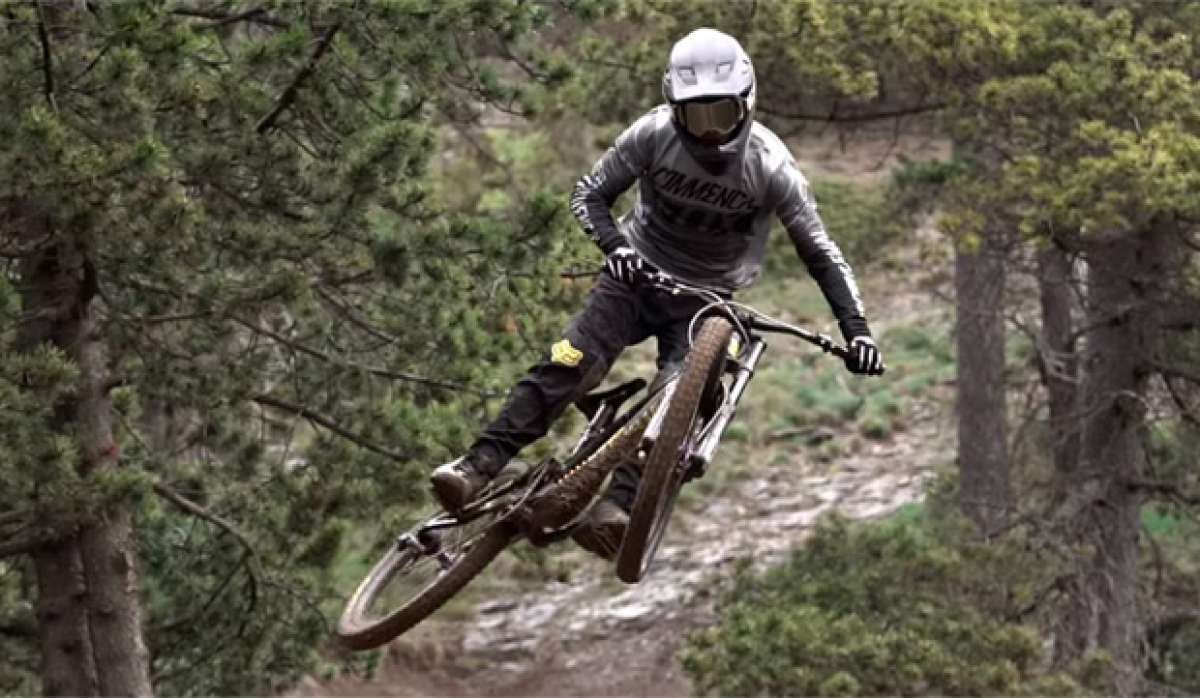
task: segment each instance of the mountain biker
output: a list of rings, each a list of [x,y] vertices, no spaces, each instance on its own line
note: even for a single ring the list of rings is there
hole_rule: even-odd
[[[654,335],[658,341],[660,369],[681,361],[687,350],[687,328],[692,315],[706,303],[694,296],[677,296],[637,282],[658,269],[684,281],[728,294],[752,284],[759,274],[772,213],[778,216],[812,277],[819,283],[851,351],[845,366],[856,374],[880,374],[883,360],[871,336],[852,271],[824,228],[808,183],[779,137],[753,119],[757,87],[752,62],[736,39],[713,29],[700,27],[673,46],[661,89],[666,100],[627,128],[574,189],[570,206],[584,230],[606,255],[605,268],[581,312],[572,320],[560,341],[514,386],[499,416],[489,424],[464,456],[438,467],[430,477],[434,493],[446,510],[456,511],[470,501],[521,448],[545,435],[564,409],[600,382],[623,349]],[[615,471],[611,487],[572,536],[582,547],[608,560],[614,557],[622,539],[637,486],[638,472],[628,464]],[[639,185],[637,202],[631,212],[615,222],[609,207],[636,181]]]

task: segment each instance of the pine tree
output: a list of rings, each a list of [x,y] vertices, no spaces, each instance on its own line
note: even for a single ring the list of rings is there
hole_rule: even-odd
[[[162,2],[78,3],[51,0],[0,7],[0,143],[0,451],[0,635],[26,649],[35,627],[42,656],[42,687],[50,694],[247,693],[277,689],[310,668],[339,593],[329,567],[339,556],[384,540],[423,503],[424,472],[466,445],[481,416],[505,386],[514,357],[541,350],[579,294],[558,277],[580,248],[562,197],[536,193],[488,216],[442,210],[428,186],[439,124],[534,110],[566,71],[530,42],[554,17],[524,2]],[[5,653],[7,686],[29,688],[27,653]]]

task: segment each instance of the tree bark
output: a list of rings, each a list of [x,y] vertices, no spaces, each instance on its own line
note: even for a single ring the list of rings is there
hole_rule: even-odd
[[[152,696],[148,670],[148,652],[143,638],[133,539],[128,506],[116,502],[97,514],[63,511],[49,516],[62,520],[44,522],[53,529],[72,531],[63,538],[32,553],[38,588],[37,611],[44,692],[48,695],[101,696],[115,695]],[[20,262],[20,278],[26,318],[19,331],[17,346],[19,351],[31,351],[45,343],[59,348],[76,363],[79,373],[76,390],[55,407],[54,428],[77,439],[81,456],[78,471],[84,481],[121,466],[112,433],[112,408],[105,385],[104,353],[93,304],[97,287],[94,269],[86,253],[71,239],[56,235],[47,216],[26,213],[25,222],[41,230],[29,230],[31,240],[47,240]],[[54,502],[47,502],[43,510],[55,511]]]
[[[1043,381],[1048,393],[1050,450],[1059,490],[1068,485],[1070,476],[1074,470],[1079,451],[1079,434],[1076,403],[1077,363],[1073,338],[1072,309],[1075,305],[1071,283],[1071,262],[1064,250],[1054,244],[1038,253],[1038,282],[1042,322],[1039,351]]]
[[[1148,360],[1155,355],[1161,332],[1154,292],[1167,275],[1171,237],[1168,232],[1153,229],[1088,244],[1087,325],[1090,329],[1086,338],[1079,410],[1083,420],[1079,437],[1079,457],[1071,478],[1072,515],[1070,540],[1089,552],[1078,560],[1075,589],[1079,595],[1063,611],[1071,615],[1086,609],[1086,617],[1065,617],[1055,655],[1068,661],[1095,647],[1106,650],[1115,662],[1115,691],[1123,697],[1137,693],[1145,663],[1139,639],[1143,634],[1138,572],[1140,511],[1146,495],[1131,484],[1145,479],[1146,462],[1142,443],[1149,378]]]
[[[1002,526],[1013,506],[1008,461],[1005,368],[1005,336],[1003,310],[1005,274],[1003,254],[993,233],[974,250],[961,241],[956,250],[955,286],[956,292],[956,333],[958,376],[957,385],[958,439],[960,480],[960,507],[985,536]]]

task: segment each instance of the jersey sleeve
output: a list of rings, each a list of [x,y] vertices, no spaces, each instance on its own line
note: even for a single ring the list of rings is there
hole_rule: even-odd
[[[654,134],[657,115],[653,110],[627,128],[596,163],[590,173],[585,175],[577,182],[571,197],[570,208],[584,230],[606,255],[626,243],[611,213],[611,207],[618,197],[629,188],[650,165],[654,154]]]
[[[821,289],[837,320],[844,337],[848,340],[855,336],[870,336],[861,298],[853,273],[836,242],[830,237],[819,214],[809,183],[789,156],[772,174],[771,191],[775,204],[775,210],[801,259]]]

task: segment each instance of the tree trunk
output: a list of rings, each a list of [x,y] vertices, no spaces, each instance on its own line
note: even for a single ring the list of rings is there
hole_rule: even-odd
[[[960,243],[956,251],[955,287],[956,291],[956,331],[958,374],[957,386],[958,438],[960,481],[960,507],[985,536],[1002,526],[1013,506],[1008,463],[1005,371],[1005,336],[1003,311],[1005,272],[1002,252],[991,234],[978,249],[968,249],[966,243]]]
[[[1068,660],[1096,646],[1108,652],[1116,664],[1116,692],[1123,696],[1134,695],[1140,684],[1144,663],[1139,639],[1142,635],[1138,579],[1140,511],[1145,495],[1133,484],[1143,479],[1146,467],[1142,442],[1149,375],[1145,359],[1154,353],[1160,332],[1153,292],[1164,272],[1171,236],[1163,231],[1153,230],[1090,244],[1088,258],[1087,333],[1079,408],[1083,421],[1079,443],[1079,458],[1072,476],[1072,496],[1079,505],[1073,508],[1072,540],[1090,552],[1077,566],[1075,590],[1083,595],[1063,610],[1072,614],[1086,608],[1087,618],[1064,618],[1057,656]]]
[[[1079,454],[1079,433],[1076,409],[1077,362],[1072,334],[1073,329],[1072,310],[1075,304],[1071,284],[1071,262],[1064,250],[1052,245],[1038,254],[1038,281],[1042,321],[1039,352],[1041,360],[1043,383],[1047,389],[1049,401],[1049,433],[1052,461],[1059,489],[1068,484]]]
[[[143,637],[130,513],[125,505],[117,502],[98,514],[88,515],[61,510],[45,523],[55,530],[71,530],[73,521],[82,520],[67,537],[32,553],[38,589],[37,610],[44,691],[48,696],[152,695],[148,671],[148,654]],[[26,321],[19,330],[18,349],[25,352],[47,343],[60,348],[76,363],[79,373],[76,390],[56,407],[55,429],[77,440],[81,458],[78,468],[83,481],[120,466],[112,434],[112,408],[106,388],[104,358],[93,305],[97,287],[94,270],[85,253],[73,241],[54,236],[22,260],[20,271]],[[41,235],[28,235],[30,240],[45,239],[54,233],[46,216],[31,216],[26,220],[39,222]],[[51,500],[43,508],[56,511]]]

